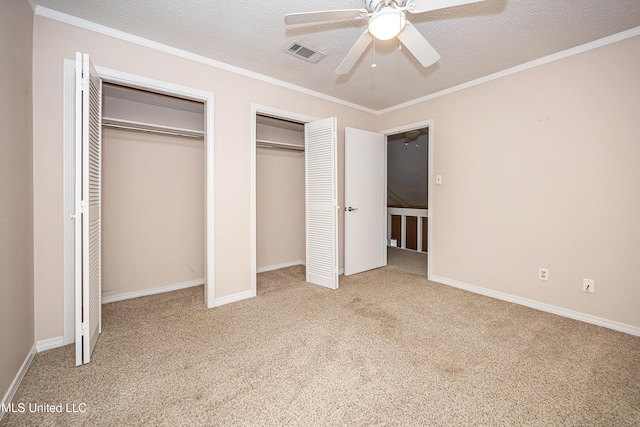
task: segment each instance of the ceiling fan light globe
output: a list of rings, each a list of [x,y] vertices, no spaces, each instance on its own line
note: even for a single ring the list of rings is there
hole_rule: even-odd
[[[369,20],[368,27],[370,33],[376,38],[380,40],[388,40],[397,36],[404,28],[406,24],[406,19],[404,13],[400,10],[389,8],[384,8],[373,14]]]

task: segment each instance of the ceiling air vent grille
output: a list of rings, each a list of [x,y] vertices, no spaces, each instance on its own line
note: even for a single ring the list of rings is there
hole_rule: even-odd
[[[301,58],[307,61],[314,63],[318,62],[321,59],[327,55],[309,46],[299,42],[294,42],[290,45],[289,45],[285,51],[290,54]]]

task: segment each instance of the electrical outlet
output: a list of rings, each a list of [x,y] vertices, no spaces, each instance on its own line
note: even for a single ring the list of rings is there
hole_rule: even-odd
[[[582,288],[584,292],[593,293],[594,293],[595,289],[595,281],[592,279],[583,278],[583,284]]]
[[[538,278],[539,280],[548,281],[549,273],[548,269],[544,268],[539,268],[539,273]]]

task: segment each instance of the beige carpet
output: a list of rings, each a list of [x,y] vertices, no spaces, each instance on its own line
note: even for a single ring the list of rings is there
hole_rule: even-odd
[[[387,247],[387,268],[395,270],[405,273],[409,273],[425,277],[427,276],[427,253],[400,249],[401,248]]]
[[[65,426],[191,426],[196,425],[409,426],[640,426],[640,338],[429,282],[425,278],[390,267],[341,278],[338,292],[304,283],[304,267],[300,266],[259,274],[259,297],[206,311],[201,287],[104,305],[104,330],[90,365],[75,368],[73,345],[37,354],[15,398],[14,403],[87,404],[85,414],[7,413],[2,425]]]

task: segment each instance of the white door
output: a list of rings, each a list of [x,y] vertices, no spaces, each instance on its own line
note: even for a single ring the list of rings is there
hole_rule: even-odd
[[[76,93],[75,106],[76,110],[75,127],[76,148],[75,223],[75,274],[76,334],[76,365],[90,362],[90,357],[101,331],[101,203],[101,81],[89,59],[89,55],[77,52],[76,57]]]
[[[386,138],[384,134],[346,127],[345,132],[345,240],[344,275],[351,275],[386,265],[386,183],[385,170],[386,148]]]
[[[337,183],[337,119],[333,117],[305,124],[305,173],[306,203],[306,281],[333,289],[338,289],[338,219],[337,212],[338,208]]]

